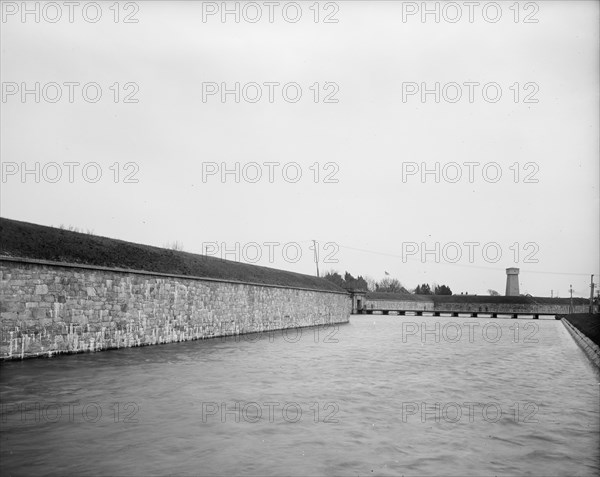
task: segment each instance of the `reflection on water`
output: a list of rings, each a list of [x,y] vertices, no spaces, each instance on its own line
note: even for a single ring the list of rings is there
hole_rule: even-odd
[[[0,456],[3,475],[402,475],[597,475],[600,470],[599,441],[599,376],[559,321],[496,320],[469,318],[374,316],[353,316],[350,323],[335,329],[305,329],[299,332],[209,340],[6,363],[1,368],[2,427]]]

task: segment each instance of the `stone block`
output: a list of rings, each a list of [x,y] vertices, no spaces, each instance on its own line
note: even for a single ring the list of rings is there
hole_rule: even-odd
[[[88,317],[84,315],[78,315],[80,316],[75,316],[73,319],[73,323],[83,324],[87,324],[88,322]]]
[[[8,320],[15,321],[20,319],[22,317],[20,317],[18,312],[1,312],[0,315],[0,319],[1,319],[3,323]]]
[[[25,303],[24,303],[20,301],[4,301],[0,302],[0,312],[24,312],[26,308]]]
[[[38,309],[33,309],[33,316],[35,320],[41,320],[46,318],[47,316],[47,312],[48,310],[40,308],[36,308]]]
[[[44,295],[48,293],[48,286],[44,284],[40,284],[42,285],[36,285],[35,288],[35,294],[38,295]]]

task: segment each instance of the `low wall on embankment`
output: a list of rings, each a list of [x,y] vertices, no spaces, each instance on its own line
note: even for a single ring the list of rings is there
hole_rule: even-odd
[[[407,310],[414,311],[434,311],[434,303],[430,301],[417,301],[395,300],[378,300],[369,299],[365,301],[363,310],[370,311],[368,310],[389,311]]]
[[[579,298],[571,299],[522,296],[492,296],[458,295],[447,296],[443,295],[421,295],[374,293],[366,293],[361,311],[366,312],[377,310],[385,312],[390,311],[403,311],[451,313],[480,313],[538,315],[556,315],[570,313],[571,309],[573,313],[586,313],[590,307],[587,300]]]
[[[335,323],[348,322],[351,309],[351,300],[348,293],[178,275],[39,260],[1,257],[0,262],[0,359],[15,359],[156,344]]]
[[[553,315],[569,313],[569,303],[562,304],[508,303],[486,302],[471,303],[467,302],[463,303],[455,303],[441,302],[435,304],[434,311],[447,312],[474,313],[482,313],[491,312],[501,314],[540,314]],[[586,302],[583,304],[574,304],[573,309],[575,313],[585,312],[589,306]]]

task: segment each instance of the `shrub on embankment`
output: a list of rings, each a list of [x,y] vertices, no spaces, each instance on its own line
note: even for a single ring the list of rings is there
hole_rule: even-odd
[[[560,318],[565,318],[565,319],[597,345],[600,346],[600,314],[578,313],[579,314],[561,315]]]

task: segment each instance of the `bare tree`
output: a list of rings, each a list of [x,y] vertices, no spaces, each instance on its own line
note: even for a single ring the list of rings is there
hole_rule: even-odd
[[[394,278],[384,277],[377,285],[377,291],[383,292],[400,293],[408,293],[406,289],[402,285],[400,281]]]
[[[183,251],[184,249],[184,244],[178,241],[173,241],[175,242],[167,243],[163,244],[163,248],[165,248],[177,251]]]
[[[372,292],[376,291],[377,287],[377,283],[376,280],[369,276],[365,276],[364,278],[367,284],[368,290],[368,291]]]

